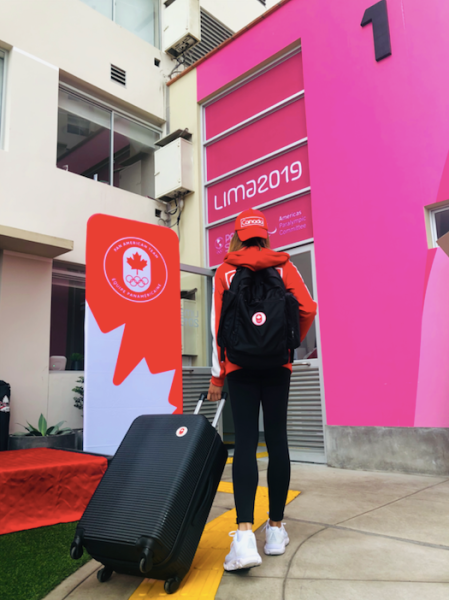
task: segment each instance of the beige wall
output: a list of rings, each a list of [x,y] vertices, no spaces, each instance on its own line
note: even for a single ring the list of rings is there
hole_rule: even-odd
[[[204,266],[203,218],[202,205],[201,150],[201,144],[199,128],[200,108],[196,102],[197,85],[196,70],[193,69],[169,87],[170,122],[171,130],[188,128],[193,135],[192,139],[194,158],[194,193],[188,195],[185,199],[185,204],[182,215],[180,228],[181,232],[180,251],[182,263],[198,266]]]
[[[0,278],[0,378],[11,384],[11,411],[10,432],[21,431],[17,423],[26,424],[26,420],[36,426],[40,413],[47,415],[50,329],[50,308],[52,260],[39,258],[3,251],[2,256]]]
[[[0,151],[0,218],[2,225],[9,226],[68,239],[74,241],[74,251],[64,256],[64,260],[85,263],[85,231],[88,218],[95,213],[104,213],[127,218],[156,223],[155,208],[161,205],[149,199],[57,168],[56,163],[58,92],[59,76],[55,69],[14,50],[9,53],[6,94],[5,142],[4,149]]]
[[[259,0],[200,0],[200,4],[202,8],[214,16],[218,20],[235,32],[236,32],[265,12],[266,8]]]
[[[168,70],[172,62],[157,49],[113,22],[79,0],[0,0],[0,43],[8,47],[13,46],[27,52],[98,89],[161,120],[165,119],[163,86],[160,69],[154,65],[154,58],[163,59]],[[127,84],[125,88],[109,79],[111,63],[127,71]],[[27,93],[35,98],[37,89],[30,86]]]

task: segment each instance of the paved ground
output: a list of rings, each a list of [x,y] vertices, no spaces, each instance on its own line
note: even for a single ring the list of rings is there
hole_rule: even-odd
[[[302,494],[287,507],[285,517],[291,542],[284,556],[266,558],[262,551],[263,534],[260,530],[256,533],[263,562],[262,566],[245,572],[224,574],[215,600],[449,600],[449,478],[339,470],[320,465],[292,464],[292,489],[302,490]],[[95,575],[98,565],[93,561],[83,567],[48,596],[46,600],[127,600],[141,582],[138,578],[116,575],[106,584],[99,585]],[[230,494],[218,493],[209,518],[214,518],[233,507],[233,498]],[[260,460],[260,485],[266,485],[266,460]],[[231,467],[227,465],[223,478],[226,482],[231,480]]]

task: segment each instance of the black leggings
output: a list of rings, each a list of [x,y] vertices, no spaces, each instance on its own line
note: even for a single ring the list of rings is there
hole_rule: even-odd
[[[232,372],[227,376],[235,430],[235,447],[233,465],[234,494],[237,514],[237,523],[254,522],[254,503],[258,480],[258,471],[256,453],[259,437],[259,407],[262,402],[266,443],[269,456],[269,462],[267,475],[269,492],[269,516],[272,521],[282,521],[290,479],[290,463],[286,429],[288,398],[291,373],[286,367],[253,371],[246,368]]]

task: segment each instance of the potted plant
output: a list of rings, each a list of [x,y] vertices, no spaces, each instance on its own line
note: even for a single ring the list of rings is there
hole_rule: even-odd
[[[20,425],[27,431],[13,434],[9,436],[9,450],[27,449],[34,448],[43,447],[61,449],[75,449],[75,434],[70,428],[60,428],[64,421],[61,422],[56,425],[48,427],[46,418],[41,414],[38,422],[38,426],[34,427],[27,422],[27,426]]]
[[[76,371],[80,371],[84,370],[84,357],[82,354],[78,353],[73,353],[71,356],[71,369]]]

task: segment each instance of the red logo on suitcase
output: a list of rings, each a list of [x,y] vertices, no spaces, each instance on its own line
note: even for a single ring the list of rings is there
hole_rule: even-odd
[[[181,427],[176,431],[176,435],[179,437],[182,437],[186,435],[188,431],[187,427],[183,427],[185,426]]]

